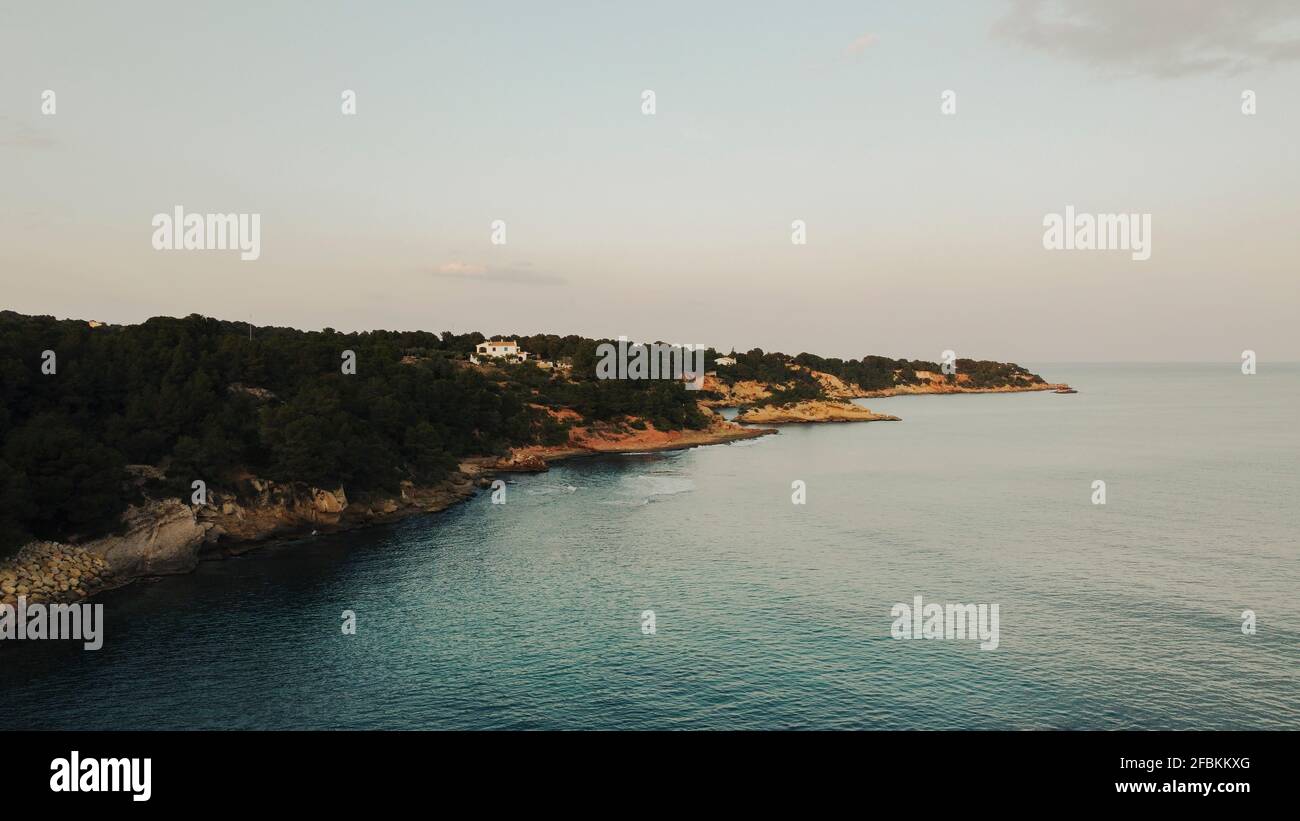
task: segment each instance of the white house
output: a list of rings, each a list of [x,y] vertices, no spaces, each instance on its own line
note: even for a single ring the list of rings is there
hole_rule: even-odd
[[[527,360],[528,353],[520,349],[516,341],[512,340],[489,340],[476,345],[476,356],[471,357],[471,361],[478,362],[480,356],[514,362],[522,362]]]
[[[730,356],[722,356],[715,359],[715,366],[731,366],[736,364],[736,359]]]

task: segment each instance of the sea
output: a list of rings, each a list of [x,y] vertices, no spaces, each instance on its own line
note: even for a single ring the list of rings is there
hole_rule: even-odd
[[[1052,382],[1070,382],[1080,393],[907,396],[859,402],[904,421],[783,426],[778,435],[684,451],[583,458],[557,464],[546,474],[508,476],[501,505],[486,491],[453,509],[368,529],[289,541],[104,594],[104,647],[89,652],[78,642],[6,642],[0,649],[0,725],[10,729],[1137,729],[1300,729],[1300,365],[1267,365],[1250,376],[1227,364],[1026,364]],[[997,647],[969,636],[901,636],[897,614],[920,598],[926,604],[997,606]]]

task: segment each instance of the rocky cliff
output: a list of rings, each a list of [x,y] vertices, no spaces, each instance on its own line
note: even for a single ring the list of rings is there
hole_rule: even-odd
[[[468,463],[447,481],[426,488],[403,482],[398,496],[379,496],[360,501],[349,500],[342,488],[329,490],[298,483],[279,483],[250,478],[244,482],[244,493],[210,491],[207,505],[187,505],[175,499],[151,501],[127,509],[117,534],[73,545],[37,541],[24,547],[14,558],[0,564],[0,601],[12,603],[18,595],[27,595],[31,601],[72,601],[145,577],[191,572],[205,555],[239,554],[275,537],[344,530],[371,523],[395,520],[407,515],[440,510],[474,495],[474,477],[482,470],[480,465]]]

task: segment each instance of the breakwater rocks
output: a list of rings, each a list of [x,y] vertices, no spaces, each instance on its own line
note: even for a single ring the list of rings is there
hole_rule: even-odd
[[[0,564],[0,604],[16,605],[19,596],[24,596],[31,603],[45,602],[58,603],[77,602],[112,584],[105,560],[82,548],[50,542],[33,542],[25,546],[12,558]]]

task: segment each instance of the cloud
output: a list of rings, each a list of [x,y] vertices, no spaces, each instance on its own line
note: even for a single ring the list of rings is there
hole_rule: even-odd
[[[863,34],[858,37],[847,46],[844,51],[844,56],[849,57],[856,58],[861,56],[865,50],[876,43],[878,38],[875,34],[869,32]]]
[[[534,270],[531,263],[524,262],[511,267],[494,267],[457,260],[441,263],[433,272],[435,278],[462,280],[486,283],[534,285],[557,285],[566,283],[565,278],[552,274]]]
[[[1101,68],[1165,78],[1204,74],[1229,75],[1300,59],[1300,38],[1284,32],[1300,23],[1300,6],[1292,0],[1065,0],[1013,0],[1006,14],[993,25],[995,36],[1047,54]]]
[[[46,132],[6,116],[0,116],[0,146],[15,148],[48,149],[57,147],[58,142]]]

